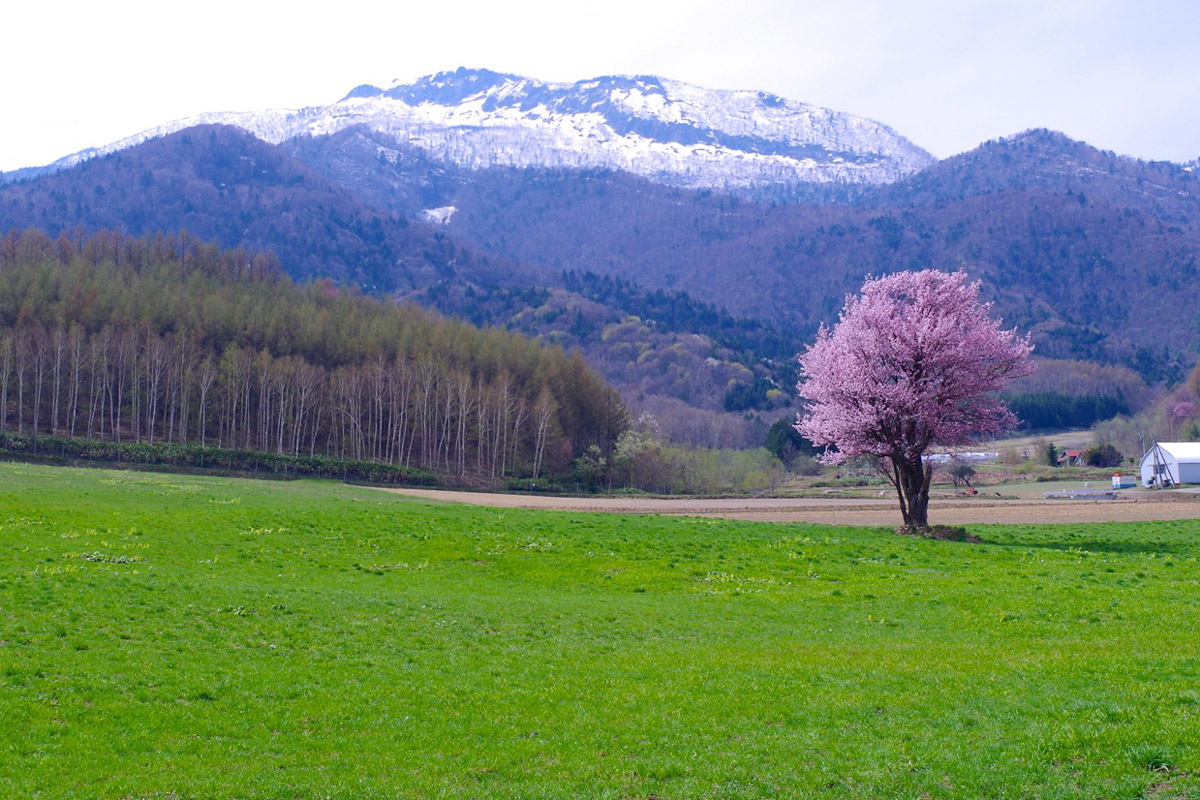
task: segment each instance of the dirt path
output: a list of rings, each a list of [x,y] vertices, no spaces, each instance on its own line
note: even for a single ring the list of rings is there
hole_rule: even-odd
[[[503,494],[415,489],[383,489],[414,497],[502,508],[550,509],[567,511],[705,516],[775,522],[811,522],[871,526],[893,526],[899,523],[899,513],[895,499],[810,498],[802,499],[752,498],[695,499],[691,498],[589,498]],[[1200,519],[1200,494],[1131,492],[1129,497],[1116,500],[1005,500],[977,498],[934,499],[929,509],[932,524],[1080,522]]]

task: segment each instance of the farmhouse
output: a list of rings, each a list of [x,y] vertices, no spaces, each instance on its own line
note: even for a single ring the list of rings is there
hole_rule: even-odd
[[[1083,466],[1083,456],[1084,450],[1080,449],[1068,449],[1060,453],[1058,462],[1062,465]]]
[[[1200,442],[1162,442],[1156,444],[1142,457],[1140,467],[1142,486],[1155,486],[1200,483]]]

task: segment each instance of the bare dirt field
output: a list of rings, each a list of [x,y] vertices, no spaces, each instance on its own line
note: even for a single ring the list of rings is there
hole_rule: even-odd
[[[896,526],[901,519],[895,498],[860,499],[848,498],[722,498],[718,499],[575,497],[498,494],[416,489],[386,489],[382,490],[429,499],[504,508],[525,508],[569,511],[703,516],[778,522],[810,522],[870,526]],[[931,524],[961,525],[972,523],[1049,523],[1200,519],[1200,495],[1193,492],[1151,492],[1131,489],[1115,500],[1025,499],[1006,500],[984,497],[932,499],[930,507]]]

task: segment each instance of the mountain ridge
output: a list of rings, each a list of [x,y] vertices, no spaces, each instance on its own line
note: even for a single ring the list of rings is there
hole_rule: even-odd
[[[798,184],[884,184],[933,163],[934,157],[882,123],[759,91],[711,90],[656,76],[603,76],[564,85],[486,70],[459,69],[384,88],[362,83],[331,105],[246,112],[210,112],[160,125],[115,142],[68,155],[45,167],[18,171],[19,177],[66,168],[101,155],[199,124],[233,124],[274,145],[301,135],[327,135],[358,124],[415,144],[444,162],[473,169],[501,166],[552,168],[611,168],[631,172],[669,185],[744,193],[775,194],[785,200]]]
[[[114,230],[134,235],[183,230],[223,247],[275,252],[293,279],[325,277],[356,285],[370,292],[403,294],[453,276],[460,267],[482,275],[499,268],[481,254],[455,245],[438,229],[369,206],[354,193],[278,147],[265,142],[234,126],[198,126],[144,142],[132,148],[90,159],[70,169],[0,186],[5,205],[0,211],[0,228],[39,228],[53,235],[80,228],[87,231]]]
[[[1179,165],[1118,157],[1056,133],[1037,129],[990,142],[891,185],[864,189],[845,203],[764,204],[718,193],[665,186],[621,171],[499,168],[472,171],[447,165],[406,143],[357,125],[328,136],[303,136],[273,147],[236,128],[211,128],[148,143],[92,161],[65,172],[0,187],[0,225],[58,230],[110,228],[136,233],[184,228],[229,246],[274,250],[293,277],[322,275],[424,302],[429,288],[443,282],[492,286],[560,286],[570,269],[634,282],[648,291],[685,292],[698,299],[719,298],[719,307],[741,318],[760,320],[803,339],[835,316],[842,299],[869,274],[929,267],[966,270],[982,280],[1006,321],[1034,333],[1042,355],[1126,364],[1153,381],[1176,378],[1200,343],[1194,282],[1200,260],[1200,174]],[[1158,325],[1136,309],[1152,306],[1188,325],[1168,339],[1157,335]],[[277,162],[274,184],[255,173],[252,166]],[[201,152],[193,140],[216,135],[219,148]],[[204,210],[207,229],[188,214]],[[145,166],[116,164],[149,158]],[[567,334],[566,346],[584,342]],[[494,324],[511,325],[511,313]]]

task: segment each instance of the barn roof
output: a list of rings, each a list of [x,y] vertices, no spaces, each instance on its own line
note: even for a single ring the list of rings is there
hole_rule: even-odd
[[[1200,442],[1160,442],[1156,445],[1172,456],[1177,462],[1188,463],[1200,463]]]

